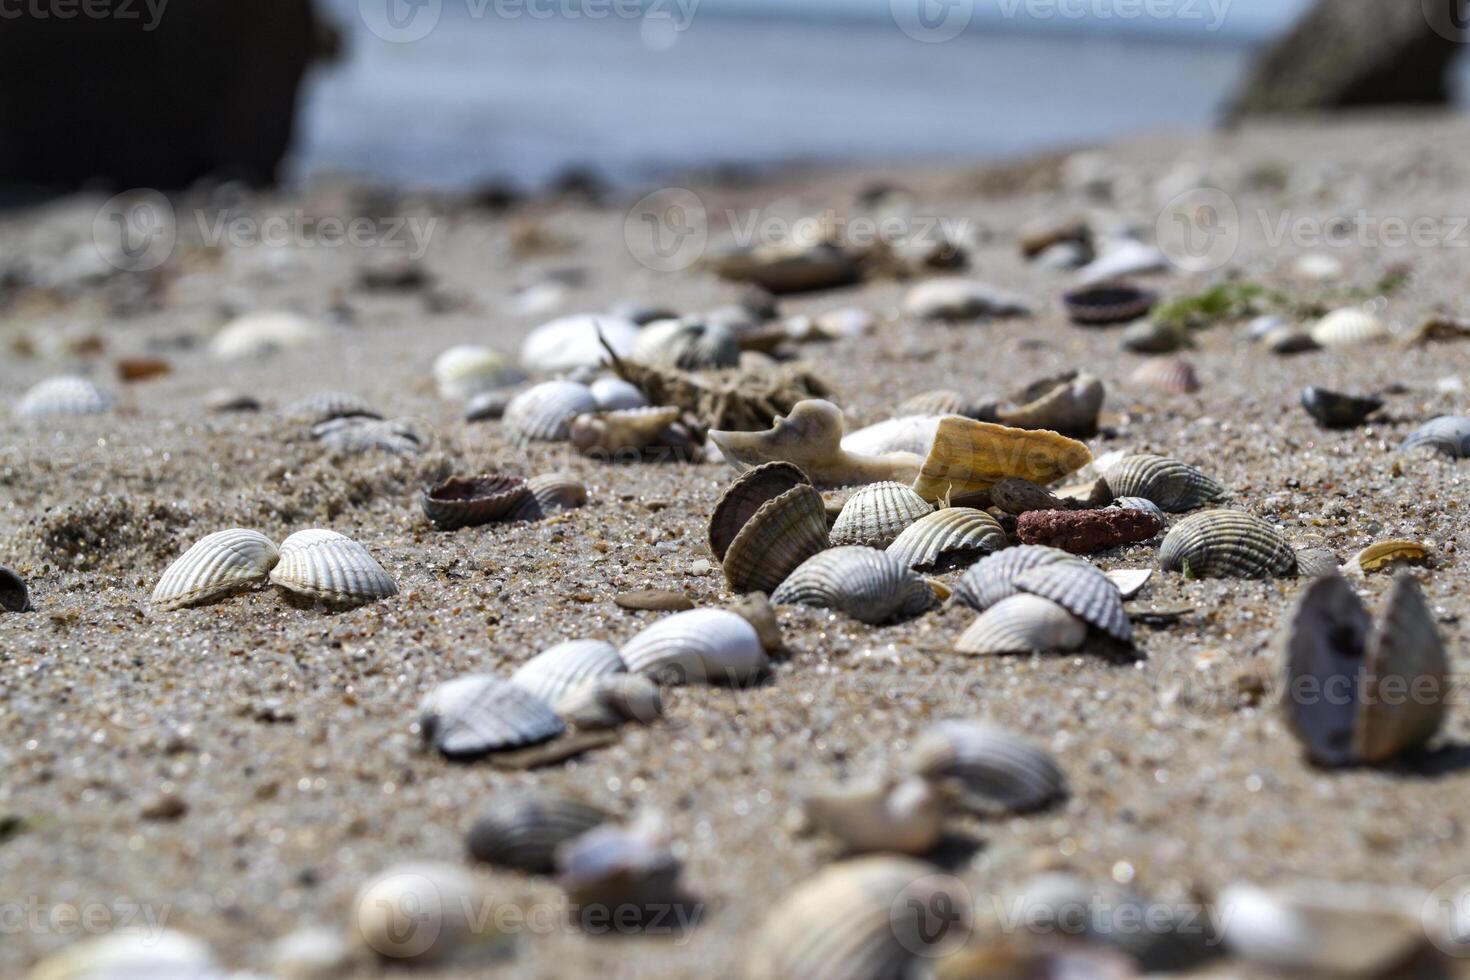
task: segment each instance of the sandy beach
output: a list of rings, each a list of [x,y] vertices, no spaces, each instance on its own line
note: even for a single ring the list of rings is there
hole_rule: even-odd
[[[697,929],[672,935],[591,936],[564,921],[560,892],[548,878],[477,868],[506,906],[539,909],[497,963],[427,971],[428,976],[660,978],[739,975],[763,916],[785,893],[843,853],[832,839],[800,830],[800,801],[807,792],[901,766],[916,736],[938,718],[986,717],[1050,749],[1065,771],[1071,794],[1051,810],[997,820],[957,819],[937,862],[967,886],[983,919],[1038,870],[1063,868],[1170,903],[1208,902],[1229,883],[1320,879],[1432,890],[1470,869],[1465,812],[1470,800],[1470,713],[1459,690],[1433,757],[1383,769],[1313,769],[1252,677],[1279,675],[1277,630],[1303,583],[1154,577],[1129,611],[1188,611],[1165,626],[1136,621],[1136,663],[1090,654],[974,659],[952,649],[974,612],[953,607],[878,629],[815,608],[779,608],[788,651],[762,686],[666,688],[663,721],[620,729],[615,744],[533,772],[443,761],[410,730],[419,700],[438,682],[473,671],[502,673],[565,638],[627,639],[662,614],[619,609],[613,596],[646,587],[680,591],[703,607],[733,600],[704,541],[709,513],[735,472],[722,463],[602,465],[557,446],[525,452],[436,393],[429,363],[452,344],[485,343],[511,354],[538,323],[631,300],[694,313],[734,301],[741,290],[697,268],[663,273],[639,264],[624,235],[630,200],[535,199],[498,213],[455,199],[321,184],[296,194],[241,197],[234,216],[320,230],[321,219],[371,214],[423,230],[427,288],[367,290],[359,274],[413,249],[208,244],[223,198],[175,200],[180,242],[157,271],[117,273],[92,245],[101,195],[0,216],[0,388],[7,404],[48,375],[87,372],[118,400],[106,415],[30,420],[0,411],[0,561],[27,579],[36,611],[0,617],[0,907],[6,908],[0,974],[12,977],[88,932],[54,924],[56,906],[94,907],[117,923],[140,904],[165,926],[204,938],[228,967],[267,974],[270,942],[307,925],[345,931],[355,890],[374,873],[405,859],[467,863],[462,835],[493,794],[526,785],[573,791],[616,812],[661,811],[706,915]],[[1239,211],[1240,246],[1219,270],[1137,276],[1169,299],[1234,278],[1344,306],[1365,303],[1398,335],[1435,313],[1463,315],[1470,212],[1469,121],[1397,117],[1160,138],[989,166],[795,174],[769,185],[691,187],[712,217],[850,213],[860,192],[882,182],[907,189],[917,212],[963,222],[973,277],[1029,298],[1034,316],[952,325],[916,322],[899,311],[908,283],[888,279],[781,300],[783,316],[857,307],[881,319],[871,336],[790,347],[857,425],[884,420],[905,398],[933,388],[1002,396],[1043,375],[1083,368],[1107,384],[1102,434],[1086,442],[1095,456],[1118,449],[1171,455],[1202,468],[1297,547],[1331,547],[1342,560],[1378,539],[1417,539],[1433,558],[1417,572],[1458,677],[1469,667],[1463,514],[1469,463],[1396,451],[1417,424],[1467,410],[1470,342],[1360,347],[1273,356],[1230,321],[1195,334],[1196,395],[1164,394],[1127,383],[1142,357],[1121,350],[1118,330],[1071,326],[1059,301],[1076,276],[1025,262],[1015,237],[1026,221],[1072,211],[1153,238],[1160,209],[1194,187],[1220,188]],[[180,612],[150,613],[147,596],[168,564],[207,532],[252,527],[278,541],[300,528],[327,527],[359,540],[398,581],[398,596],[345,613],[289,606],[271,589]],[[452,473],[573,471],[590,488],[589,506],[548,520],[436,532],[418,511],[421,486]],[[274,409],[324,388],[351,392],[431,437],[421,455],[331,454]],[[270,357],[220,362],[207,341],[235,313],[292,308],[327,326],[323,343]],[[1321,430],[1297,403],[1306,384],[1385,397],[1383,420],[1345,432]],[[261,413],[212,414],[205,399],[222,385],[259,397]],[[124,385],[113,368],[119,357],[163,357],[170,374]],[[1153,566],[1159,540],[1097,555],[1103,569]],[[1386,221],[1433,221],[1421,245],[1386,245]],[[1330,282],[1302,282],[1297,258],[1326,253],[1342,264]],[[1380,237],[1349,234],[1341,249],[1309,237],[1343,219]],[[1377,611],[1391,578],[1375,574],[1355,584]]]

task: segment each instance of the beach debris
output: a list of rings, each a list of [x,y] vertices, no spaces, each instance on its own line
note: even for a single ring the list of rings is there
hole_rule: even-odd
[[[602,809],[579,798],[543,789],[512,787],[497,793],[471,826],[466,836],[467,851],[474,860],[495,866],[515,869],[537,874],[549,874],[555,870],[555,852],[557,848],[606,823],[612,817]]]
[[[1088,625],[1054,602],[1034,595],[1021,593],[999,601],[983,611],[961,635],[954,646],[957,651],[977,656],[1057,652],[1065,652],[1080,648],[1086,637]]]
[[[907,526],[886,548],[887,553],[905,567],[917,570],[941,570],[971,563],[983,555],[1000,550],[1008,545],[1005,532],[990,514],[974,508],[946,507],[925,515]]]
[[[745,367],[716,371],[690,372],[641,364],[629,359],[613,358],[613,367],[619,376],[639,389],[649,404],[676,406],[692,428],[739,431],[757,431],[768,427],[774,417],[789,412],[802,400],[826,397],[830,392],[822,381],[799,366],[770,365],[755,369]]]
[[[1429,549],[1421,543],[1409,540],[1388,540],[1369,545],[1353,556],[1343,567],[1343,573],[1361,578],[1368,573],[1382,570],[1391,566],[1398,566],[1404,563],[1422,563],[1429,557]]]
[[[0,612],[21,613],[31,611],[32,607],[25,582],[19,574],[4,566],[0,566]]]
[[[1429,317],[1423,321],[1405,337],[1404,344],[1412,347],[1425,346],[1432,343],[1458,341],[1470,338],[1470,322],[1461,319],[1440,315]]]
[[[674,614],[654,622],[623,645],[619,652],[628,671],[647,675],[661,685],[699,684],[738,685],[750,683],[763,675],[768,667],[768,659],[759,634],[745,618],[729,610],[702,608]]]
[[[871,626],[911,618],[933,607],[939,601],[933,590],[924,579],[883,551],[863,546],[841,546],[818,553],[790,573],[770,597],[775,605],[796,604],[836,610]]]
[[[520,477],[500,474],[484,474],[470,477],[454,477],[424,490],[420,498],[421,507],[427,519],[441,530],[452,530],[506,519],[531,494],[526,481]]]
[[[280,557],[277,547],[268,537],[253,530],[235,528],[209,534],[195,543],[166,569],[152,593],[150,604],[154,610],[163,611],[210,603],[264,583]]]
[[[955,599],[966,605],[983,612],[994,604],[1017,593],[1016,580],[1019,575],[1033,568],[1060,562],[1085,563],[1084,560],[1059,549],[1035,545],[1021,545],[999,551],[982,559],[969,569],[956,584],[954,590]]]
[[[951,791],[960,806],[981,817],[1036,811],[1067,795],[1066,779],[1050,754],[993,723],[971,719],[952,719],[938,722],[927,729],[915,742],[907,758],[911,772]]]
[[[709,436],[728,462],[740,469],[775,461],[785,461],[797,466],[817,486],[847,486],[889,481],[911,483],[920,469],[921,457],[911,453],[865,454],[849,452],[840,448],[844,425],[843,412],[830,402],[813,399],[800,402],[785,416],[776,416],[772,428],[758,432],[746,432],[711,430]]]
[[[1153,502],[1166,512],[1175,513],[1185,512],[1221,499],[1228,491],[1194,467],[1175,459],[1149,454],[1132,454],[1121,458],[1102,469],[1102,476],[1115,497],[1141,497]]]
[[[487,883],[468,870],[446,862],[421,861],[390,866],[362,885],[354,900],[352,931],[355,940],[386,962],[430,964],[459,960],[482,948],[497,944],[506,938],[494,930],[495,917],[481,914],[495,903]]]
[[[531,693],[544,703],[555,706],[568,694],[605,676],[625,672],[625,667],[615,646],[603,640],[585,639],[567,641],[551,647],[522,664],[511,676],[510,680]]]
[[[284,590],[334,607],[355,606],[396,595],[399,589],[392,578],[361,544],[339,533],[322,529],[296,531],[279,545],[279,559],[270,572],[269,581]]]
[[[1190,340],[1186,329],[1176,325],[1161,322],[1157,320],[1146,320],[1132,324],[1123,331],[1121,338],[1121,344],[1124,350],[1136,353],[1159,355],[1173,353],[1190,345]]]
[[[168,360],[157,357],[125,357],[117,360],[114,365],[117,376],[123,382],[134,383],[168,375],[173,371],[172,365]]]
[[[114,405],[113,399],[88,378],[72,375],[64,375],[45,379],[27,390],[15,405],[15,415],[24,418],[37,418],[91,415],[109,411]]]
[[[559,442],[568,440],[572,421],[578,416],[598,411],[598,406],[588,386],[575,381],[565,380],[553,380],[536,385],[520,393],[507,405],[502,422],[507,438],[517,445],[524,446],[536,442]]]
[[[1032,314],[1030,301],[983,282],[960,277],[939,277],[926,280],[912,287],[904,297],[903,306],[905,314],[923,320],[961,321],[982,318],[1024,317]]]
[[[1147,316],[1159,299],[1156,293],[1122,283],[1111,283],[1103,285],[1090,286],[1066,293],[1062,299],[1069,319],[1075,324],[1085,326],[1106,326],[1131,322]]]
[[[921,777],[912,776],[902,779],[890,778],[838,788],[808,796],[802,801],[806,818],[813,827],[837,839],[853,852],[889,852],[918,855],[932,850],[942,838],[948,802],[932,783]]]
[[[860,488],[847,499],[829,532],[832,545],[859,545],[883,550],[908,527],[933,511],[933,507],[904,483],[883,482]]]
[[[663,819],[655,814],[645,813],[627,825],[603,824],[555,848],[556,881],[585,920],[606,923],[608,914],[616,910],[621,923],[631,914],[636,921],[656,915],[667,915],[671,907],[690,904],[679,883],[682,865],[671,849]]]
[[[418,723],[422,739],[451,761],[471,761],[495,752],[539,744],[561,735],[565,729],[563,721],[547,703],[520,685],[486,674],[470,674],[441,683],[431,690],[420,705]]]
[[[525,338],[519,351],[519,362],[525,371],[548,375],[573,371],[580,368],[596,368],[607,359],[609,350],[616,356],[625,357],[631,352],[639,331],[638,324],[607,315],[577,314],[553,320],[538,327]]]
[[[1274,526],[1260,518],[1242,511],[1214,509],[1188,515],[1170,529],[1161,546],[1158,562],[1162,570],[1182,572],[1187,578],[1251,578],[1288,577],[1296,574],[1296,558],[1293,550]]]
[[[74,942],[38,962],[27,975],[27,980],[132,980],[157,977],[161,980],[227,980],[232,975],[219,966],[210,947],[202,939],[171,929],[124,930]]]
[[[1090,374],[1071,371],[1036,381],[995,407],[993,418],[982,418],[981,421],[993,421],[1012,428],[1050,430],[1063,435],[1089,437],[1097,433],[1099,416],[1105,399],[1105,388],[1101,380]]]
[[[663,715],[663,702],[656,683],[643,675],[624,673],[602,675],[589,683],[570,689],[556,701],[553,707],[563,720],[581,730],[609,729],[618,727],[627,722],[651,724]]]
[[[1126,601],[1131,599],[1140,593],[1152,576],[1154,571],[1151,567],[1143,569],[1119,569],[1109,570],[1104,573],[1118,590],[1121,598]]]
[[[856,283],[861,277],[861,269],[852,256],[836,244],[824,242],[811,244],[794,240],[733,248],[709,258],[708,267],[719,277],[728,281],[752,283],[774,295],[784,295],[839,287]]]
[[[647,365],[694,371],[735,367],[740,360],[741,345],[736,334],[724,325],[704,322],[695,317],[654,322],[644,327],[640,332],[629,355],[631,359]]]
[[[526,486],[528,494],[511,513],[508,519],[514,521],[532,521],[539,520],[585,506],[588,501],[588,492],[586,487],[574,474],[558,471],[533,477],[527,480]]]
[[[257,357],[274,353],[295,350],[318,343],[326,339],[326,331],[313,320],[292,312],[267,311],[244,314],[235,318],[214,336],[210,343],[210,352],[216,359],[229,360]]]
[[[466,403],[463,419],[469,423],[501,419],[516,393],[510,390],[495,390],[483,392],[470,398]]]
[[[648,406],[648,401],[637,387],[619,377],[604,376],[595,380],[588,387],[599,411],[608,412],[643,408]]]
[[[766,652],[774,653],[783,649],[784,643],[779,623],[767,594],[762,592],[751,592],[740,597],[728,606],[729,611],[741,616],[755,629]]]
[[[1306,587],[1290,619],[1285,658],[1289,697],[1284,702],[1288,723],[1312,762],[1324,766],[1383,763],[1403,753],[1421,747],[1436,734],[1446,714],[1449,691],[1447,658],[1431,613],[1411,575],[1403,571],[1395,577],[1382,618],[1376,625],[1348,581],[1337,574],[1316,578]],[[1351,697],[1330,697],[1324,694],[1340,685]],[[1408,698],[1394,692],[1414,692]]]
[[[1009,478],[996,483],[989,491],[991,505],[1006,513],[1017,517],[1031,511],[1063,511],[1081,509],[1087,506],[1080,501],[1061,498],[1045,488],[1029,481],[1016,478]]]
[[[1459,459],[1470,455],[1470,416],[1440,416],[1418,427],[1401,443],[1400,450],[1420,449],[1426,447],[1451,458]]]
[[[1328,349],[1351,347],[1385,341],[1390,337],[1387,329],[1378,318],[1359,308],[1347,308],[1334,311],[1321,318],[1310,330],[1311,339],[1319,346]]]
[[[381,451],[397,455],[416,454],[423,451],[427,442],[408,420],[383,420],[359,416],[332,418],[311,428],[312,438],[331,450],[350,453]]]
[[[1148,358],[1136,368],[1129,377],[1130,383],[1168,394],[1190,394],[1200,390],[1201,384],[1193,365],[1183,358],[1170,356]]]
[[[681,411],[674,407],[644,407],[633,409],[595,412],[576,416],[568,425],[568,438],[574,448],[582,454],[595,457],[609,457],[640,456],[647,451],[663,448],[682,448],[691,452],[696,449],[690,432],[679,422]]]
[[[1301,395],[1301,405],[1321,426],[1328,428],[1353,428],[1363,423],[1369,415],[1383,407],[1384,401],[1377,397],[1348,395],[1313,385],[1303,389]]]
[[[1052,546],[1074,554],[1090,554],[1129,544],[1150,540],[1163,529],[1163,521],[1148,511],[1109,507],[1089,510],[1034,510],[1021,514],[1017,521],[1017,536],[1023,544]]]
[[[525,378],[524,374],[514,367],[505,355],[488,347],[476,345],[457,345],[442,352],[433,362],[432,371],[438,392],[442,398],[465,400],[488,391],[520,383]]]
[[[1093,456],[1083,443],[1051,431],[1019,429],[950,416],[942,419],[929,452],[924,460],[912,487],[926,500],[934,501],[947,497],[961,497],[987,490],[1006,478],[1017,477],[1042,485],[1053,483],[1088,464]]]
[[[681,592],[661,589],[645,589],[620,593],[614,597],[614,603],[621,608],[638,611],[656,611],[671,612],[684,611],[695,607],[687,595]]]

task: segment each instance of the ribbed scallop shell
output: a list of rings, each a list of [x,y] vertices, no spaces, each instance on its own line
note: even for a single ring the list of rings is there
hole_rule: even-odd
[[[0,610],[17,613],[30,611],[31,605],[25,582],[17,573],[6,567],[0,565]]]
[[[722,564],[726,579],[732,591],[739,593],[758,592],[773,593],[794,569],[830,546],[825,505],[819,492],[809,485],[803,483],[762,504],[746,522],[727,547]]]
[[[17,416],[34,418],[62,416],[76,416],[101,413],[113,408],[113,400],[90,380],[79,376],[59,376],[44,380],[30,388],[17,403],[15,411]]]
[[[1389,337],[1387,329],[1378,318],[1360,309],[1346,308],[1327,314],[1311,328],[1310,334],[1313,341],[1323,348],[1348,347],[1384,341]]]
[[[1093,286],[1067,293],[1063,298],[1064,305],[1072,322],[1079,325],[1107,325],[1130,322],[1147,316],[1159,298],[1156,293],[1120,283]]]
[[[740,359],[740,340],[729,328],[720,324],[686,320],[665,320],[652,323],[642,329],[633,345],[632,358],[646,364],[692,371],[735,367]]]
[[[917,740],[907,758],[912,771],[934,781],[952,781],[965,808],[980,814],[1027,812],[1041,807],[1066,794],[1066,779],[1049,753],[995,725],[974,720],[950,720],[937,723]]]
[[[717,559],[723,561],[730,545],[754,514],[766,503],[798,486],[811,484],[804,473],[794,464],[778,461],[760,465],[745,471],[723,492],[712,513],[708,528],[708,538],[711,551]]]
[[[1104,471],[1103,476],[1115,497],[1137,496],[1150,500],[1166,511],[1176,513],[1187,511],[1219,499],[1226,494],[1225,488],[1194,467],[1175,459],[1148,454],[1136,454],[1123,457]]]
[[[591,682],[569,690],[552,706],[565,721],[581,729],[614,728],[632,720],[646,725],[655,722],[663,713],[662,699],[656,684],[641,674],[620,673],[602,676]]]
[[[1018,590],[1045,598],[1058,604],[1082,620],[1121,642],[1130,642],[1132,637],[1131,623],[1124,609],[1121,593],[1105,574],[1094,566],[1081,562],[1065,562],[1046,565],[1024,571],[1015,578],[1014,585]]]
[[[442,683],[431,690],[420,706],[420,725],[423,738],[450,759],[472,759],[494,752],[536,744],[558,736],[565,730],[564,724],[551,707],[521,686],[489,675],[473,674]]]
[[[615,646],[604,641],[586,639],[568,641],[549,648],[523,664],[512,674],[511,681],[525,688],[549,705],[555,706],[566,694],[603,676],[620,673],[626,669]]]
[[[810,558],[788,576],[770,597],[774,604],[799,604],[835,610],[870,625],[913,617],[937,604],[935,593],[922,578],[884,552],[862,546],[845,546],[829,549]]]
[[[435,526],[443,530],[452,530],[468,526],[476,526],[505,518],[531,494],[526,481],[519,477],[499,474],[488,474],[472,477],[454,477],[440,484],[425,489],[420,500],[423,513]]]
[[[1006,533],[989,513],[973,508],[949,507],[923,516],[903,530],[885,550],[905,567],[918,570],[942,568],[969,563],[982,554],[998,551],[1007,545]]]
[[[938,427],[941,415],[925,416],[907,416],[890,419],[855,431],[844,436],[840,443],[841,448],[848,452],[866,455],[879,455],[906,451],[922,457],[928,453]]]
[[[458,345],[443,351],[434,361],[432,371],[440,397],[454,399],[468,399],[479,393],[519,382],[524,376],[513,366],[505,355],[491,348],[477,345]]]
[[[555,472],[530,478],[526,484],[528,493],[508,516],[507,520],[520,521],[534,521],[585,506],[588,500],[588,493],[585,485],[569,473]]]
[[[1240,511],[1210,510],[1186,516],[1170,529],[1162,544],[1159,556],[1160,567],[1165,570],[1179,571],[1196,578],[1223,577],[1248,578],[1284,577],[1295,574],[1296,560],[1293,550],[1275,528],[1264,520]]]
[[[557,380],[536,385],[516,396],[507,407],[502,422],[508,438],[517,445],[524,445],[534,442],[551,442],[564,441],[568,438],[570,421],[579,415],[596,411],[598,406],[587,386],[573,381]]]
[[[995,421],[994,415],[996,400],[992,399],[987,401],[970,399],[955,390],[939,389],[921,393],[908,399],[900,405],[895,413],[895,417],[956,415],[984,421]]]
[[[1296,552],[1297,570],[1298,576],[1309,579],[1339,572],[1340,564],[1336,555],[1330,548],[1304,548]]]
[[[419,453],[426,447],[426,441],[408,422],[352,416],[332,419],[313,426],[311,434],[314,439],[333,450],[351,453],[382,451],[398,455]]]
[[[282,409],[282,415],[290,419],[313,425],[339,418],[354,418],[381,419],[381,414],[364,400],[353,394],[335,391],[322,391],[292,402]]]
[[[859,545],[880,549],[885,548],[913,523],[933,511],[933,507],[909,487],[897,482],[883,482],[861,487],[849,497],[829,532],[833,545]]]
[[[1036,545],[1022,545],[1004,549],[982,559],[971,568],[955,585],[954,596],[959,601],[982,612],[994,604],[1017,593],[1014,583],[1018,575],[1032,568],[1056,562],[1082,562],[1079,558],[1059,549]]]
[[[484,812],[469,829],[466,841],[471,858],[490,864],[544,875],[554,871],[556,848],[607,822],[609,815],[597,807],[574,797],[549,791],[510,788],[496,794]]]
[[[1432,614],[1412,576],[1401,572],[1395,579],[1383,616],[1368,638],[1363,665],[1366,688],[1357,713],[1353,744],[1354,755],[1363,762],[1380,763],[1427,742],[1439,729],[1447,713],[1447,699],[1451,686],[1446,655]],[[1431,691],[1430,696],[1402,697],[1402,691]]]
[[[1167,520],[1164,510],[1151,500],[1145,497],[1129,496],[1114,497],[1114,499],[1108,506],[1124,509],[1140,510],[1152,514],[1162,522],[1166,522]]]
[[[524,339],[519,354],[519,362],[527,371],[549,374],[599,366],[608,358],[603,341],[620,357],[628,357],[639,331],[638,325],[612,315],[579,314],[556,319],[536,328]]]
[[[628,671],[649,675],[662,684],[694,683],[741,684],[754,680],[765,671],[768,661],[759,636],[752,625],[736,613],[718,609],[694,609],[659,620],[628,641],[619,652]]]
[[[362,545],[338,533],[321,529],[309,529],[294,533],[280,545],[278,562],[270,574],[270,582],[287,590],[332,605],[356,605],[396,595],[398,590],[394,581]]]
[[[1201,386],[1198,376],[1192,364],[1183,358],[1173,357],[1158,357],[1148,359],[1132,372],[1129,379],[1132,384],[1170,394],[1190,394],[1198,391]]]
[[[252,530],[236,528],[210,534],[198,541],[168,567],[154,589],[149,603],[156,610],[168,610],[203,604],[244,590],[263,582],[281,557],[274,543],[264,535]]]
[[[604,377],[594,381],[588,387],[600,411],[614,411],[634,409],[648,406],[648,401],[640,389],[623,379],[614,377]]]
[[[210,353],[218,359],[233,359],[257,356],[304,347],[325,339],[326,331],[314,321],[295,313],[282,311],[262,311],[238,316],[213,337],[210,343]]]
[[[745,975],[750,980],[903,980],[968,934],[971,915],[967,895],[933,866],[917,860],[874,855],[829,865],[802,883],[773,906],[750,943]],[[942,908],[944,917],[933,914]]]
[[[1441,416],[1426,423],[1415,430],[1405,439],[1400,448],[1404,450],[1428,447],[1442,454],[1456,459],[1470,456],[1470,416]]]
[[[1017,594],[996,603],[978,616],[956,642],[955,650],[974,655],[1015,654],[1070,651],[1080,646],[1086,638],[1087,625],[1062,607],[1049,600],[1031,594]]]

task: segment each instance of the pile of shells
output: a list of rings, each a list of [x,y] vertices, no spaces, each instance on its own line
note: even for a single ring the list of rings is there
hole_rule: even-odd
[[[772,592],[803,562],[831,546],[824,502],[801,469],[787,462],[773,462],[750,469],[726,489],[712,513],[708,530],[709,548],[723,568],[727,583],[736,593]]]
[[[1132,625],[1123,606],[1123,595],[1112,580],[1095,567],[1061,550],[1024,544],[983,559],[961,578],[954,591],[955,600],[980,610],[980,614],[958,640],[955,648],[961,652],[979,656],[1070,651],[1082,647],[1090,628],[1125,645],[1132,641]]]

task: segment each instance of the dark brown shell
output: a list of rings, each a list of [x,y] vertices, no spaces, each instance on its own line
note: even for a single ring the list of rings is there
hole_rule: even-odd
[[[798,466],[787,462],[777,461],[758,466],[745,472],[727,488],[713,511],[708,528],[709,546],[716,559],[723,561],[729,546],[754,513],[765,503],[802,484],[810,485],[810,481]]]
[[[421,506],[426,517],[440,529],[447,530],[480,525],[505,518],[531,494],[526,481],[516,476],[490,474],[470,477],[454,477],[436,486],[426,488],[421,497]]]

